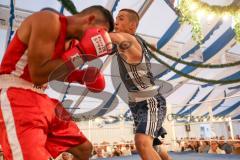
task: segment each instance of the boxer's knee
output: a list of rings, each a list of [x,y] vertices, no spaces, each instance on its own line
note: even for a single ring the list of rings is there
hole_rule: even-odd
[[[144,134],[139,134],[138,132],[135,136],[135,144],[138,151],[143,151],[150,147],[152,147],[152,137]]]

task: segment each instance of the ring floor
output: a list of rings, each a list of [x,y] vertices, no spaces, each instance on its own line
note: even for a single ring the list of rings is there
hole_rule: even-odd
[[[240,155],[223,155],[207,154],[203,154],[188,152],[177,153],[175,152],[171,152],[169,153],[173,160],[240,160]],[[97,160],[140,160],[140,157],[137,155],[133,155],[131,156],[123,157],[119,157],[99,159]]]

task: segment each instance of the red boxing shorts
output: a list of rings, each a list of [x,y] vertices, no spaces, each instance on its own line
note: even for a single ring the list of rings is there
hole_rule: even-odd
[[[83,134],[72,120],[67,121],[56,115],[55,108],[61,105],[58,101],[50,98],[46,95],[35,92],[29,89],[25,89],[11,87],[7,89],[6,88],[0,89],[0,143],[2,146],[3,152],[6,160],[18,159],[35,160],[47,160],[53,157],[57,157],[61,152],[66,151],[71,148],[79,145],[87,141],[86,137]]]

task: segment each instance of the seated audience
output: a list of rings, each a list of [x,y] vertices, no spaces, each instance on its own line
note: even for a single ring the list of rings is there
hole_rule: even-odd
[[[198,151],[200,153],[208,153],[208,152],[210,148],[209,142],[207,141],[201,141]]]
[[[221,138],[220,136],[220,141],[218,142],[219,146],[220,149],[224,150],[226,154],[231,154],[233,150],[233,148],[230,144],[225,142],[224,139],[223,135]]]
[[[130,146],[128,143],[126,146],[122,148],[122,154],[123,156],[127,156],[132,155]]]
[[[226,154],[224,150],[222,150],[219,148],[219,144],[215,141],[211,141],[210,144],[210,148],[208,152],[208,153],[213,154]]]

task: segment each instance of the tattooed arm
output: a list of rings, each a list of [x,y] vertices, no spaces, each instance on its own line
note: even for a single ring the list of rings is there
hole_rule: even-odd
[[[118,50],[121,56],[129,63],[139,63],[141,61],[142,57],[142,50],[141,46],[137,40],[133,35],[127,33],[123,33],[121,32],[117,33],[111,32],[110,35],[112,42],[118,46]]]

